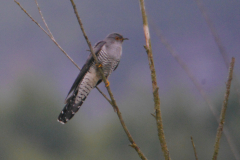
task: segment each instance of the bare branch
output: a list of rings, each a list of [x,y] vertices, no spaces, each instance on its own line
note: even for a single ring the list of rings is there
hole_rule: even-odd
[[[196,148],[194,144],[192,136],[191,135],[191,140],[194,151],[195,159],[198,160],[196,149]]]
[[[225,47],[224,47],[218,34],[217,33],[216,29],[213,24],[213,23],[209,17],[205,8],[201,1],[202,0],[196,0],[198,6],[208,26],[213,36],[216,43],[223,58],[225,63],[226,67],[229,68],[229,61]]]
[[[35,1],[37,6],[42,19],[48,31],[48,32],[43,29],[43,27],[41,27],[41,25],[31,17],[29,13],[20,5],[20,3],[15,0],[14,0],[19,6],[27,15],[31,20],[37,24],[37,26],[41,28],[49,37],[57,46],[67,57],[80,71],[81,69],[72,59],[61,47],[56,41],[49,28],[43,16],[39,6],[36,0]],[[97,90],[105,97],[108,102],[109,100],[105,94],[96,86]]]
[[[20,3],[15,0],[13,1],[18,4],[20,8],[24,11],[31,20],[37,24],[37,26],[41,28],[50,38],[57,46],[68,58],[68,60],[69,58],[71,62],[80,70],[82,69],[72,60],[72,59],[62,48],[55,40],[53,36],[51,36],[51,34],[44,30],[42,26],[36,21],[32,18],[30,14],[20,5]]]
[[[206,9],[201,1],[202,0],[196,0],[196,2],[206,22],[214,39],[215,43],[216,43],[222,57],[225,63],[225,65],[228,70],[229,67],[229,58],[226,50],[219,36],[215,27],[208,14],[207,13]],[[237,76],[234,74],[233,73],[234,80],[235,78],[236,92],[238,97],[238,101],[240,105],[240,92],[239,87],[240,89],[240,83]],[[240,156],[237,150],[235,148],[234,152],[235,158],[239,160],[240,158]]]
[[[207,12],[207,11],[201,0],[196,0],[197,5],[201,12],[208,26],[216,44],[224,61],[226,68],[229,68],[229,58],[226,50],[223,44],[222,43],[220,36],[219,36],[215,27]],[[226,127],[225,128],[223,131],[226,136],[228,136],[227,139],[230,146],[231,150],[233,153],[236,159],[240,160],[240,155],[236,148],[236,146],[233,142],[229,136],[230,136],[230,134]],[[237,97],[238,95],[239,105],[240,103],[240,94],[239,87],[240,89],[239,81],[236,75],[233,72],[233,76],[235,80],[236,89]],[[230,142],[231,140],[231,144]]]
[[[144,0],[139,0],[140,4],[140,8],[142,13],[143,24],[143,28],[145,36],[146,44],[145,48],[148,56],[149,65],[151,73],[152,85],[153,94],[155,106],[154,108],[156,113],[156,120],[158,131],[158,135],[162,149],[165,159],[166,160],[170,159],[169,152],[167,146],[163,129],[162,119],[161,114],[160,105],[160,101],[158,89],[159,89],[157,84],[156,75],[153,58],[151,44],[150,34],[148,24],[147,17],[145,9]]]
[[[192,73],[187,65],[176,52],[169,42],[167,40],[162,33],[161,29],[155,25],[153,21],[150,18],[150,23],[156,34],[159,38],[160,40],[166,48],[175,59],[182,68],[186,73],[193,83],[207,104],[210,110],[218,123],[219,123],[219,119],[216,110],[213,105],[211,101],[201,86],[201,84],[197,81],[196,77]],[[233,140],[232,139],[227,126],[225,126],[223,130],[223,132],[226,137],[228,143],[232,152],[237,160],[240,160],[239,156],[240,157]]]
[[[39,13],[44,23],[46,28],[47,28],[49,35],[55,40],[46,22],[41,11],[39,6],[37,0],[35,0],[35,2],[38,8]]]
[[[35,21],[32,17],[20,4],[20,3],[15,0],[14,1],[25,13],[25,15],[26,13],[28,17],[34,22],[35,22],[35,25],[36,23],[38,27],[40,27],[49,37],[51,36],[47,33],[48,32],[44,30],[39,23]]]
[[[213,157],[212,160],[217,160],[218,153],[220,141],[221,135],[222,135],[223,127],[225,120],[225,116],[227,107],[228,99],[230,94],[231,80],[232,82],[233,71],[235,60],[234,56],[230,64],[229,71],[228,80],[226,84],[226,90],[223,103],[221,114],[220,121],[217,131],[215,144],[214,149]]]
[[[103,95],[108,102],[112,105],[112,104],[111,100],[99,89],[96,85],[97,90]]]
[[[146,160],[147,159],[141,151],[139,147],[137,146],[132,137],[125,124],[121,115],[121,113],[118,107],[111,91],[109,86],[107,84],[108,81],[107,80],[103,73],[102,68],[98,68],[99,72],[101,73],[102,77],[107,89],[110,96],[112,102],[110,103],[116,111],[122,126],[124,130],[127,135],[130,142],[131,142],[130,146],[134,148],[137,152],[140,158],[144,160]],[[75,4],[73,0],[70,0],[72,4],[74,11],[75,14],[79,23],[81,29],[84,37],[85,38],[90,50],[93,57],[95,61],[96,65],[99,65],[99,63],[96,56],[93,51],[93,49],[89,40],[87,36],[83,27],[82,21],[81,20],[78,14],[78,12]]]
[[[155,118],[156,118],[156,114],[155,116],[152,112],[151,115]]]

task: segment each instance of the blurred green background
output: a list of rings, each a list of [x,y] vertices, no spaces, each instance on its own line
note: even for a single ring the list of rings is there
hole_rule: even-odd
[[[135,150],[128,146],[130,144],[113,109],[97,90],[93,90],[79,111],[70,122],[64,125],[57,122],[57,117],[64,106],[65,97],[79,71],[60,51],[51,41],[20,9],[13,1],[3,0],[0,4],[0,31],[1,35],[0,42],[1,46],[0,61],[0,130],[0,160],[51,160],[76,159],[87,160],[91,159],[108,160],[139,159]],[[145,43],[142,28],[142,21],[138,1],[112,1],[108,0],[98,1],[94,0],[82,1],[75,0],[76,4],[88,36],[93,44],[112,32],[118,32],[131,39],[123,44],[123,56],[119,67],[110,77],[111,88],[127,126],[135,141],[149,160],[164,159],[157,135],[157,129],[154,117],[150,115],[154,107],[151,86],[150,74],[147,57],[143,47]],[[187,75],[162,44],[150,24],[153,50],[159,87],[164,128],[166,139],[170,153],[171,159],[194,159],[194,152],[191,144],[190,135],[194,139],[199,159],[211,159],[218,124],[204,100]],[[146,8],[150,18],[160,28],[199,82],[219,115],[223,101],[228,71],[205,22],[195,2],[188,0],[180,1],[174,0],[146,1]],[[71,5],[69,1],[53,0],[54,1],[38,0],[39,4],[47,22],[56,39],[80,67],[83,65],[88,55],[86,43],[81,33]],[[233,1],[215,0],[211,1],[203,0],[209,14],[230,57],[236,57],[235,75],[239,80],[240,22],[240,1]],[[228,129],[236,153],[235,158],[224,135],[223,135],[220,143],[219,160],[234,159],[240,159],[240,120],[239,97],[236,92],[239,87],[235,78],[231,90],[225,125]],[[33,0],[19,1],[32,16],[43,26],[35,4]],[[106,93],[105,87],[101,83],[100,88]]]

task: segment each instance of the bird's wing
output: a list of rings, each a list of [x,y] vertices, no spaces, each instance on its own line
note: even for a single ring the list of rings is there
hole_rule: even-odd
[[[118,66],[120,61],[118,61],[116,66],[113,71],[115,71],[116,70]]]
[[[75,91],[79,84],[81,82],[85,75],[88,71],[90,67],[94,61],[94,59],[91,53],[90,54],[86,62],[82,68],[79,74],[75,80],[66,98],[66,102],[70,94],[74,91]],[[93,49],[93,51],[96,55],[97,56],[100,51],[105,43],[106,43],[105,41],[101,41],[97,43],[96,43]]]

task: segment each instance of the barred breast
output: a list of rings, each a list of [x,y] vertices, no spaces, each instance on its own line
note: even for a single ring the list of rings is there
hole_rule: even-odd
[[[103,64],[102,65],[102,68],[105,76],[107,77],[111,76],[110,75],[115,69],[119,63],[120,62],[121,54],[121,48],[117,50],[116,49],[113,53],[113,51],[109,51],[109,49],[107,50],[105,46],[104,46],[100,52],[99,51],[98,59],[99,63]]]

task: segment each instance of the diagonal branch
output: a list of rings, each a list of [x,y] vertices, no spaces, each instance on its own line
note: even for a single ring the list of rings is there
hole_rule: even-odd
[[[229,71],[228,80],[226,84],[226,90],[223,103],[220,119],[219,125],[217,130],[216,139],[215,143],[213,156],[212,160],[217,160],[218,153],[220,141],[221,135],[222,135],[223,127],[225,120],[225,116],[228,102],[229,94],[230,96],[230,91],[231,83],[233,75],[233,71],[235,60],[234,56],[233,58],[232,56],[232,60],[230,64]]]
[[[105,97],[110,104],[116,108],[118,116],[125,132],[127,134],[128,138],[131,143],[130,146],[134,148],[137,152],[140,158],[144,160],[148,160],[147,159],[141,151],[139,147],[137,146],[127,128],[124,122],[120,111],[119,110],[113,97],[113,95],[109,87],[107,87],[111,100],[109,100],[105,94],[97,87],[96,87],[99,92]],[[20,4],[20,3],[15,0],[14,1],[27,15],[34,23],[36,23],[39,28],[46,33],[49,37],[57,46],[71,61],[80,71],[81,69],[61,47],[56,41],[53,36],[42,14],[39,6],[37,2],[38,1],[35,1],[38,7],[39,12],[44,23],[48,31],[48,32],[44,30],[42,26],[36,21],[32,18],[32,17]],[[93,50],[92,49],[91,44],[89,41],[85,33],[83,27],[82,29],[88,44],[90,44],[89,46],[90,48],[91,54]],[[81,25],[79,26],[83,26],[82,25],[81,21],[77,13],[76,7],[73,1],[72,0],[73,7],[76,14]],[[104,82],[106,82],[106,77],[103,76]],[[103,74],[102,70],[100,69],[101,74]],[[93,56],[94,58],[94,55]],[[96,56],[95,57],[96,59]]]
[[[134,141],[124,122],[120,111],[117,105],[110,88],[111,87],[107,86],[107,80],[103,73],[103,72],[102,68],[98,68],[98,69],[102,76],[104,82],[106,86],[106,87],[111,99],[111,103],[110,103],[113,107],[115,111],[116,111],[122,126],[124,130],[127,135],[130,142],[131,142],[130,146],[136,150],[138,154],[141,159],[145,160],[147,159],[141,151],[140,149]],[[70,0],[72,4],[74,11],[75,14],[79,23],[81,29],[84,37],[85,38],[92,55],[95,61],[96,65],[99,65],[99,63],[96,56],[93,51],[93,49],[89,40],[87,36],[83,27],[82,21],[81,20],[78,14],[78,12],[75,4],[73,0]]]
[[[33,19],[33,18],[20,4],[20,3],[15,0],[13,1],[18,4],[18,5],[33,22],[43,31],[45,31],[43,32],[49,36],[49,37],[55,44],[67,57],[80,71],[81,69],[72,59],[62,48],[56,41],[49,28],[43,16],[39,6],[37,0],[35,0],[35,2],[37,6],[41,17],[48,31],[48,32],[45,30],[43,28],[37,21]],[[108,102],[110,102],[110,101],[104,93],[96,86],[97,90],[105,97]]]
[[[165,160],[169,160],[170,159],[169,152],[167,146],[163,129],[162,119],[161,114],[160,105],[160,101],[158,89],[159,89],[157,84],[156,75],[153,58],[151,45],[150,34],[148,24],[147,17],[145,9],[144,0],[139,0],[140,4],[140,8],[142,13],[143,25],[144,35],[145,33],[146,44],[145,48],[148,56],[149,65],[151,73],[152,82],[152,86],[154,101],[155,105],[154,109],[156,113],[156,120],[158,131],[158,135],[162,149],[162,150],[164,154]]]
[[[161,29],[156,27],[156,26],[152,20],[150,19],[151,24],[156,34],[159,38],[166,48],[175,59],[182,68],[186,73],[193,83],[207,104],[213,115],[218,123],[219,123],[219,119],[216,110],[213,105],[211,101],[207,96],[207,95],[194,75],[189,69],[189,68],[187,65],[181,58],[173,48],[169,42],[167,40],[162,33]],[[223,132],[226,138],[232,152],[237,160],[239,160],[240,158],[238,157],[240,157],[233,140],[229,132],[229,130],[227,126],[225,126],[223,130]]]
[[[198,160],[196,149],[192,136],[191,137],[191,141],[194,151],[195,159]]]
[[[101,90],[96,86],[97,90],[101,93],[110,104],[113,105],[112,102]]]
[[[206,9],[201,1],[202,0],[196,0],[196,2],[208,26],[216,44],[224,61],[225,65],[228,70],[229,66],[229,58],[226,50],[216,29],[213,23],[213,22],[208,15]],[[237,76],[233,73],[233,76],[235,80],[236,89],[237,97],[238,95],[239,105],[240,103],[240,93],[239,89],[240,87],[240,83]],[[240,155],[236,149],[235,148],[234,153],[236,159],[240,159]]]
[[[201,0],[196,0],[197,5],[208,26],[216,44],[223,59],[226,67],[228,70],[229,66],[229,58],[226,50],[216,29],[213,23],[213,22],[209,16],[205,7]],[[224,134],[227,138],[227,140],[229,144],[230,148],[234,155],[235,159],[236,159],[240,160],[240,155],[237,149],[236,150],[236,146],[230,136],[230,134],[226,125],[223,131]],[[236,75],[233,72],[233,76],[235,80],[236,90],[236,91],[239,101],[238,101],[240,105],[240,100],[239,81]],[[216,118],[216,115],[215,116]]]
[[[44,22],[45,26],[47,29],[50,36],[54,39],[54,38],[45,20],[39,6],[37,0],[35,0],[35,2],[38,8],[38,10],[43,22]]]
[[[70,60],[80,71],[81,69],[72,59],[62,48],[56,41],[52,35],[53,34],[49,33],[45,30],[43,28],[38,22],[34,20],[30,14],[20,5],[20,3],[15,0],[13,1],[19,5],[19,6],[35,24],[37,24],[38,27],[40,27],[40,29],[44,31],[44,33],[48,35],[49,37],[57,46]],[[42,20],[43,19],[44,19],[42,15],[41,13]],[[44,22],[45,24],[45,19]]]
[[[209,17],[205,8],[202,2],[200,1],[202,0],[196,0],[196,2],[206,22],[212,34],[221,54],[224,60],[226,67],[229,68],[229,60],[225,47],[224,47],[218,34],[215,27],[214,27],[213,23]]]

